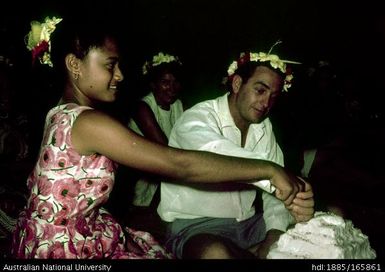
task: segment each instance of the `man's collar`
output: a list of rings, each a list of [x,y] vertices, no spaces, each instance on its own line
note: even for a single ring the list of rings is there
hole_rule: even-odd
[[[230,94],[228,91],[225,95],[221,96],[218,100],[218,110],[220,114],[221,118],[222,127],[226,127],[229,126],[233,127],[236,126],[232,116],[231,115],[229,107],[228,98]]]

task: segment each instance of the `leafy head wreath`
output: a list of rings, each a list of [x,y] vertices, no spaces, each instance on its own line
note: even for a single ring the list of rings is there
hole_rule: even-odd
[[[285,75],[283,90],[287,92],[291,86],[291,82],[293,78],[292,71],[286,65],[287,63],[292,64],[302,64],[294,61],[285,60],[281,60],[277,55],[271,54],[272,49],[277,45],[281,43],[281,41],[277,41],[270,49],[267,53],[261,52],[257,53],[249,52],[242,52],[238,60],[232,62],[228,68],[227,73],[228,75],[226,80],[231,82],[237,69],[246,63],[251,62],[269,62],[270,66],[275,69],[279,69]]]
[[[53,66],[50,55],[51,49],[51,44],[50,37],[56,28],[57,24],[62,21],[62,18],[58,18],[54,17],[52,18],[46,17],[43,23],[36,21],[31,21],[31,28],[30,32],[26,35],[25,40],[26,45],[28,49],[32,52],[32,63],[34,64],[37,58],[40,62],[40,63],[49,65],[51,67]]]
[[[163,52],[159,52],[157,55],[153,56],[153,57],[152,61],[146,61],[143,66],[142,69],[143,75],[146,75],[153,67],[161,65],[163,63],[168,63],[175,62],[179,64],[179,65],[183,65],[177,56],[173,56],[168,54],[164,54]]]

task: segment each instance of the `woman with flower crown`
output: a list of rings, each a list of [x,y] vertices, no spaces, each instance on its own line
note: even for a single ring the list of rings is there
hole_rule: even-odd
[[[12,253],[17,258],[171,258],[172,256],[161,247],[149,233],[126,228],[127,236],[121,226],[102,206],[107,201],[114,184],[114,175],[118,164],[169,177],[185,183],[251,182],[261,179],[269,179],[272,185],[277,188],[275,195],[290,205],[304,185],[277,164],[265,160],[245,159],[219,155],[207,152],[180,150],[155,143],[138,135],[99,109],[100,104],[113,102],[124,76],[120,68],[120,56],[117,42],[113,36],[100,25],[93,20],[91,24],[84,22],[76,22],[72,24],[68,21],[47,18],[33,46],[29,46],[30,50],[39,49],[34,55],[39,61],[52,65],[59,73],[59,77],[54,81],[63,87],[63,94],[59,102],[47,113],[43,137],[37,162],[27,181],[29,196],[26,207],[20,215],[13,238]],[[43,40],[48,44],[43,51],[39,46]],[[69,26],[68,31],[64,31],[65,26]],[[53,34],[53,42],[51,46],[51,34]]]
[[[128,125],[132,130],[150,140],[166,146],[168,145],[168,137],[175,122],[179,118],[183,111],[183,105],[179,97],[182,87],[182,74],[183,72],[181,60],[176,56],[160,52],[153,56],[151,60],[145,62],[142,68],[143,76],[143,90],[146,94],[132,108],[132,116],[129,120]],[[117,180],[124,180],[129,179],[137,181],[131,190],[125,190],[128,184],[120,183],[121,189],[116,196],[116,200],[109,203],[111,211],[124,222],[142,229],[154,230],[154,234],[158,234],[160,239],[164,236],[163,223],[160,219],[156,211],[157,206],[159,203],[159,186],[161,177],[140,171],[133,171],[121,166],[117,174]],[[119,208],[122,198],[127,199],[131,205],[130,209],[123,211]]]
[[[163,145],[168,145],[168,137],[175,122],[179,118],[183,111],[183,106],[179,96],[181,89],[181,69],[182,64],[177,56],[166,54],[160,52],[154,56],[151,61],[146,61],[143,67],[143,74],[148,86],[144,86],[151,90],[138,104],[136,110],[129,122],[129,127],[141,135],[148,139]],[[144,177],[136,182],[133,201],[133,205],[141,207],[155,206],[159,203],[151,203],[159,183],[156,178]]]

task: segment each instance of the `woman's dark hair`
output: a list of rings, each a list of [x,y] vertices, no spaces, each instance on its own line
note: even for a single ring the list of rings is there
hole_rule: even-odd
[[[51,58],[56,78],[61,84],[65,82],[67,74],[64,60],[66,55],[70,53],[74,54],[77,58],[82,59],[88,54],[90,50],[101,47],[104,45],[107,38],[117,40],[117,35],[111,30],[114,29],[104,22],[100,22],[95,20],[85,20],[81,21],[73,18],[63,18],[63,21],[58,24],[51,36]]]
[[[156,82],[162,78],[162,76],[168,73],[172,74],[179,81],[183,86],[183,84],[185,80],[185,75],[181,63],[176,61],[171,61],[173,62],[163,63],[159,64],[161,65],[154,66],[149,69],[148,68],[148,73],[142,78],[141,85],[141,91],[139,95],[139,97],[143,97],[148,94],[151,90],[149,87],[150,84]]]
[[[146,76],[146,80],[149,82],[155,82],[161,78],[164,74],[168,73],[172,74],[180,81],[182,81],[183,75],[182,66],[179,62],[173,61],[174,62],[163,63],[159,65],[155,66],[150,69],[149,70],[147,75]]]

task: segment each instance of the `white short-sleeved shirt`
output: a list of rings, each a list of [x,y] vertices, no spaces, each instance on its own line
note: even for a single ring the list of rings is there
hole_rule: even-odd
[[[245,145],[241,148],[241,133],[235,124],[229,110],[228,93],[223,96],[199,103],[183,113],[174,125],[169,138],[169,145],[178,148],[196,150],[203,150],[221,154],[249,158],[269,160],[283,165],[283,154],[275,138],[270,121],[267,117],[262,123],[250,125]],[[240,221],[245,220],[254,215],[255,211],[253,204],[256,194],[256,189],[251,189],[236,191],[217,191],[203,190],[193,186],[161,182],[161,201],[158,207],[158,213],[163,220],[171,222],[178,218],[185,219],[190,219],[203,217],[234,218]],[[270,193],[274,190],[269,181],[259,181],[254,184],[264,190],[262,195],[263,201],[264,217],[267,229],[276,229],[284,231],[293,219],[283,203]]]

